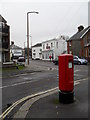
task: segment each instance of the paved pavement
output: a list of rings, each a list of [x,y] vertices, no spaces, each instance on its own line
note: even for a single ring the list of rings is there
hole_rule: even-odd
[[[59,97],[58,92],[54,94],[47,97],[41,99],[34,103],[29,110],[27,116],[26,114],[26,118],[88,118],[88,93],[86,85],[87,86],[88,86],[88,82],[85,81],[79,85],[78,84],[75,88],[75,101],[71,104],[63,104],[59,102]],[[86,89],[83,90],[79,88],[82,88],[82,86],[86,88]]]
[[[69,104],[63,104],[59,102],[59,95],[57,91],[54,91],[56,92],[50,94],[37,99],[38,98],[33,99],[34,102],[33,103],[31,99],[30,101],[28,100],[24,105],[24,110],[23,107],[19,109],[19,113],[18,111],[16,115],[14,115],[14,118],[24,118],[22,117],[27,118],[88,118],[88,87],[87,89],[88,84],[88,80],[87,79],[83,81],[82,81],[78,84],[75,85],[74,90],[74,102]],[[26,113],[28,114],[25,114],[23,113],[26,111],[28,111]],[[29,109],[27,110],[26,107],[27,109],[29,105]],[[24,116],[22,115],[24,114]],[[83,88],[85,89],[82,89]]]

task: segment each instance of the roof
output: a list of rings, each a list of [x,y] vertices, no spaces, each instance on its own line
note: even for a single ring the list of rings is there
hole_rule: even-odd
[[[52,41],[56,40],[58,40],[55,38],[52,39],[41,42],[44,43]]]
[[[88,27],[79,32],[78,32],[71,37],[68,41],[73,40],[75,40],[82,39],[90,29],[90,26],[88,26]]]
[[[44,43],[45,43],[53,41],[66,40],[68,36],[62,35],[56,38],[51,39],[41,42]]]
[[[7,23],[7,22],[0,14],[0,22],[2,22]]]
[[[22,48],[18,46],[13,44],[14,45],[10,45],[10,49],[20,49],[21,51]]]
[[[31,47],[41,47],[42,45],[42,43],[39,43],[33,46]]]

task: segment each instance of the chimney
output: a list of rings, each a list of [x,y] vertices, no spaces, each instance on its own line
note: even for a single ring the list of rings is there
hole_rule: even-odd
[[[78,28],[78,32],[81,32],[84,28],[81,24]]]
[[[14,45],[14,41],[11,41],[11,45]]]

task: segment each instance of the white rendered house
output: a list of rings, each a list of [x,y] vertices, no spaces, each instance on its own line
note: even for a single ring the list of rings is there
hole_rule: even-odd
[[[42,45],[43,44],[39,43],[33,46],[32,47],[32,59],[36,60],[37,59],[42,59]]]
[[[68,36],[59,36],[61,37],[52,39],[42,42],[42,60],[49,60],[49,56],[52,56],[53,59],[57,58],[58,56],[62,54],[67,53],[67,44],[66,40],[68,39]]]
[[[20,47],[14,44],[14,42],[12,40],[10,47],[10,58],[12,58],[12,55],[14,59],[16,59],[21,56],[23,56],[23,48]]]

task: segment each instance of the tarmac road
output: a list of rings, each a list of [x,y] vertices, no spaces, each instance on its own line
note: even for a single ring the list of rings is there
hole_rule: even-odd
[[[12,103],[28,95],[36,93],[42,91],[50,89],[58,86],[58,66],[56,66],[52,63],[51,62],[37,61],[30,61],[33,63],[29,65],[31,66],[28,66],[27,70],[32,71],[34,72],[26,72],[26,74],[24,70],[24,73],[20,74],[21,73],[15,74],[14,73],[11,77],[9,74],[9,77],[5,78],[3,78],[3,84],[2,88],[3,92],[2,91],[3,95],[3,108],[5,108],[8,103]],[[87,77],[88,73],[88,66],[79,66],[75,65],[74,70],[75,68],[74,78],[75,80]],[[55,69],[50,69],[53,68]]]
[[[3,72],[2,87],[0,87],[1,90],[2,88],[2,97],[3,109],[7,107],[7,104],[11,104],[24,97],[28,95],[36,93],[40,91],[46,90],[54,87],[58,85],[57,76],[57,66],[53,66],[55,65],[52,63],[49,64],[49,62],[33,61],[32,61],[31,65],[27,67],[23,72],[19,71],[15,73],[7,73],[5,76]],[[53,71],[48,68],[51,68],[51,66],[55,68]],[[47,65],[47,66],[44,65],[48,64]]]

